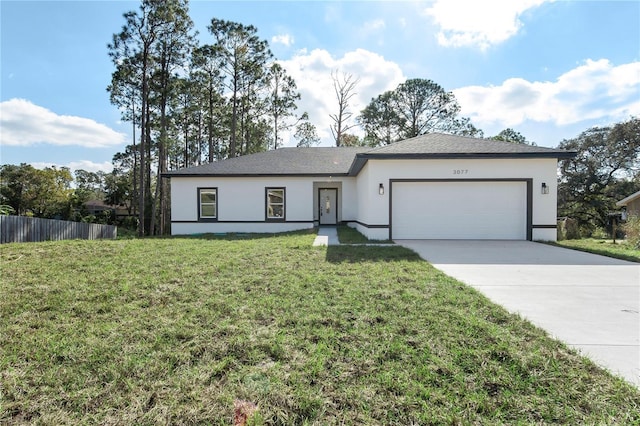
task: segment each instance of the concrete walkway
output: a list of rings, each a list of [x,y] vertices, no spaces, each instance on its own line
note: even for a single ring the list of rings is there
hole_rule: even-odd
[[[336,227],[319,227],[317,235],[313,243],[313,246],[321,246],[336,245],[340,245],[339,241]]]
[[[397,243],[413,250],[443,272],[476,288],[493,301],[503,306],[510,311],[521,315],[590,358],[595,362],[640,388],[640,264],[537,243],[522,241],[470,241],[398,240]]]

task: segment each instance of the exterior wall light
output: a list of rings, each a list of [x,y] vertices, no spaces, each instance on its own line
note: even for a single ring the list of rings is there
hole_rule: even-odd
[[[543,182],[541,185],[541,194],[549,194],[549,188],[546,183]]]
[[[380,183],[379,186],[378,190],[379,194],[380,195],[384,195],[384,187],[383,183]]]

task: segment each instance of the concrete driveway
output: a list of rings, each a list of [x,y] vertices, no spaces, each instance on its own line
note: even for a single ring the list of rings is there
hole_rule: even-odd
[[[443,272],[477,289],[493,301],[503,306],[510,311],[521,315],[590,358],[595,362],[640,387],[640,265],[634,263],[528,241],[504,241],[396,240],[397,243],[413,250]]]

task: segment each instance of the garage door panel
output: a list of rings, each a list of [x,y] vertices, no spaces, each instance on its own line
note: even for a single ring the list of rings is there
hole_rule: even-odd
[[[525,182],[497,181],[467,182],[394,182],[392,194],[392,228],[393,238],[405,239],[526,239],[526,216],[527,202]]]

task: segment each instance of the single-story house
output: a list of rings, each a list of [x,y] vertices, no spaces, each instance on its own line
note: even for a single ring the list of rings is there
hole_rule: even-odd
[[[248,232],[283,232],[325,225],[346,224],[356,228],[370,239],[477,239],[556,240],[557,192],[557,160],[575,157],[575,152],[506,142],[440,134],[428,134],[380,147],[332,147],[284,148],[225,160],[166,173],[171,185],[171,231],[173,235],[207,233]]]
[[[623,219],[626,219],[627,216],[640,216],[640,190],[623,199],[615,204],[619,207],[624,207],[625,211]]]

